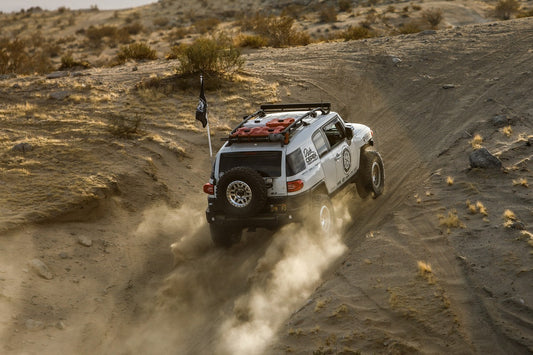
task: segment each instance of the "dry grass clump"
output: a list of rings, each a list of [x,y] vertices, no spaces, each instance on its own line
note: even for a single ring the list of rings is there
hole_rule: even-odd
[[[503,20],[507,20],[511,18],[512,15],[518,12],[520,7],[520,3],[516,0],[499,0],[496,5],[494,9],[494,16],[499,19]]]
[[[514,179],[513,182],[513,186],[517,186],[518,185],[528,188],[528,183],[527,179],[522,177],[523,178]]]
[[[314,310],[314,312],[320,312],[330,301],[330,299],[323,299],[321,300],[317,300]]]
[[[450,176],[447,176],[446,180],[446,184],[449,186],[453,185],[454,183],[454,178]]]
[[[433,284],[435,281],[431,266],[429,263],[422,261],[418,261],[417,265],[418,267],[418,275],[422,277],[428,281],[428,283]]]
[[[337,21],[337,12],[334,6],[329,6],[323,5],[319,11],[319,18],[320,22],[325,23],[329,23]]]
[[[437,28],[443,19],[442,9],[427,9],[422,12],[422,17],[433,29]]]
[[[336,318],[340,317],[348,312],[348,308],[345,304],[341,304],[340,306],[336,308],[336,309],[330,316],[330,317],[334,317]]]
[[[484,216],[488,216],[488,213],[486,208],[481,201],[476,201],[476,203],[471,203],[470,200],[467,200],[466,203],[467,208],[470,214],[475,214],[479,212],[480,214]]]
[[[205,34],[208,32],[212,31],[220,24],[220,20],[218,18],[212,17],[206,17],[208,18],[203,18],[199,20],[194,23],[194,27],[197,31],[197,32],[201,34]]]
[[[502,128],[502,133],[507,137],[511,137],[513,131],[511,126],[510,125]]]
[[[264,47],[268,45],[268,41],[265,37],[258,35],[246,35],[242,34],[237,37],[235,41],[237,46],[242,48],[246,47],[251,48],[259,48]]]
[[[352,2],[349,0],[339,0],[338,2],[339,10],[342,12],[350,12],[352,9]]]
[[[109,117],[109,124],[108,129],[114,136],[128,138],[135,135],[140,133],[140,126],[142,122],[142,117],[138,115],[134,117],[127,117],[120,115],[116,115],[114,114]]]
[[[86,44],[91,48],[101,48],[104,44],[112,48],[116,47],[118,43],[127,43],[131,40],[130,37],[130,33],[134,32],[138,29],[134,27],[123,27],[119,29],[115,26],[107,25],[96,27],[91,25],[90,27],[85,30],[81,30],[76,33],[83,34],[88,38]]]
[[[449,211],[447,215],[443,215],[439,214],[438,217],[440,226],[444,226],[448,228],[448,233],[450,230],[450,228],[465,228],[465,226],[460,220],[455,209]]]
[[[482,148],[483,139],[480,134],[476,134],[470,142],[471,145],[473,149],[478,149]]]
[[[299,31],[294,28],[295,19],[288,16],[275,17],[277,16],[264,16],[258,13],[253,16],[241,19],[238,23],[243,31],[251,31],[266,38],[269,46],[276,47],[282,47],[304,45],[311,43],[310,35],[303,31]]]
[[[421,26],[416,22],[415,21],[411,21],[400,25],[398,32],[401,34],[411,34],[421,32],[422,30]]]
[[[503,222],[504,227],[509,228],[511,228],[517,220],[517,218],[514,212],[509,209],[506,209],[503,214],[502,216],[504,220],[504,224]]]
[[[59,68],[58,67],[59,70],[78,69],[86,69],[91,67],[89,63],[85,61],[80,61],[73,58],[72,54],[67,54],[61,57],[61,64]]]

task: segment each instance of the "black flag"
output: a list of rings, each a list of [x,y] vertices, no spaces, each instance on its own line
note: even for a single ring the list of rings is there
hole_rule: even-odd
[[[201,78],[201,89],[200,93],[199,102],[196,111],[196,120],[200,121],[205,129],[207,122],[207,103],[204,92],[203,79],[202,75]]]

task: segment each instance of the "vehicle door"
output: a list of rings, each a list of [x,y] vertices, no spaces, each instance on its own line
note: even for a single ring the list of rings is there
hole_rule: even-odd
[[[323,136],[325,138],[328,150],[322,157],[322,162],[325,169],[325,174],[330,176],[326,178],[326,185],[329,192],[336,190],[336,189],[350,178],[354,171],[355,165],[352,158],[353,154],[351,150],[351,146],[346,138],[346,133],[344,125],[337,116],[331,121],[326,124],[322,129]]]

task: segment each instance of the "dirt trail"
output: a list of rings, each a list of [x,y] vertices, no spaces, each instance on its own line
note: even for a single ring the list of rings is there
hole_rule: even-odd
[[[523,231],[503,227],[501,216],[506,208],[512,209],[529,233],[533,224],[531,189],[512,182],[521,178],[531,180],[532,112],[527,98],[533,83],[531,70],[533,23],[528,19],[495,24],[471,26],[425,34],[262,51],[247,56],[247,72],[268,82],[278,82],[279,98],[284,102],[329,101],[347,120],[369,124],[375,131],[386,168],[386,193],[378,199],[362,201],[350,190],[334,202],[344,226],[342,235],[320,240],[293,225],[273,234],[265,232],[245,233],[244,241],[228,251],[212,249],[203,215],[205,196],[199,192],[209,173],[207,147],[200,133],[185,134],[166,121],[155,122],[148,128],[160,134],[160,140],[120,141],[115,143],[128,159],[122,164],[109,147],[99,142],[101,159],[112,158],[120,169],[114,191],[107,191],[97,209],[79,209],[61,219],[21,227],[2,236],[0,280],[0,310],[9,317],[0,321],[2,351],[13,354],[24,353],[194,354],[327,353],[527,353],[533,350],[532,250]],[[507,172],[468,170],[469,143],[478,132],[484,139],[484,145],[502,158]],[[106,70],[95,70],[93,75],[105,85],[127,88],[139,80],[139,72],[113,70],[115,77],[108,77]],[[56,276],[52,281],[37,277],[24,262],[33,258],[44,259]],[[439,217],[455,209],[465,228],[439,226]],[[495,115],[504,115],[514,132],[508,137],[491,121]],[[484,202],[489,215],[467,211],[465,200]],[[168,63],[138,65],[141,73],[169,70]],[[188,157],[180,156],[166,139],[175,139],[184,147]],[[79,236],[90,236],[93,246],[80,245]],[[127,105],[118,92],[116,103]],[[446,184],[446,176],[454,177],[455,183]]]

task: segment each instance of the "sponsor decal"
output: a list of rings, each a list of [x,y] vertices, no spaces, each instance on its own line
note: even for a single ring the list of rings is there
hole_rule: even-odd
[[[311,148],[304,148],[303,151],[304,158],[307,165],[317,160],[318,160],[318,155],[315,150],[314,150]]]
[[[350,152],[348,148],[344,148],[343,152],[342,153],[342,160],[343,166],[345,173],[348,173],[349,169],[350,171],[351,163],[351,156]]]

